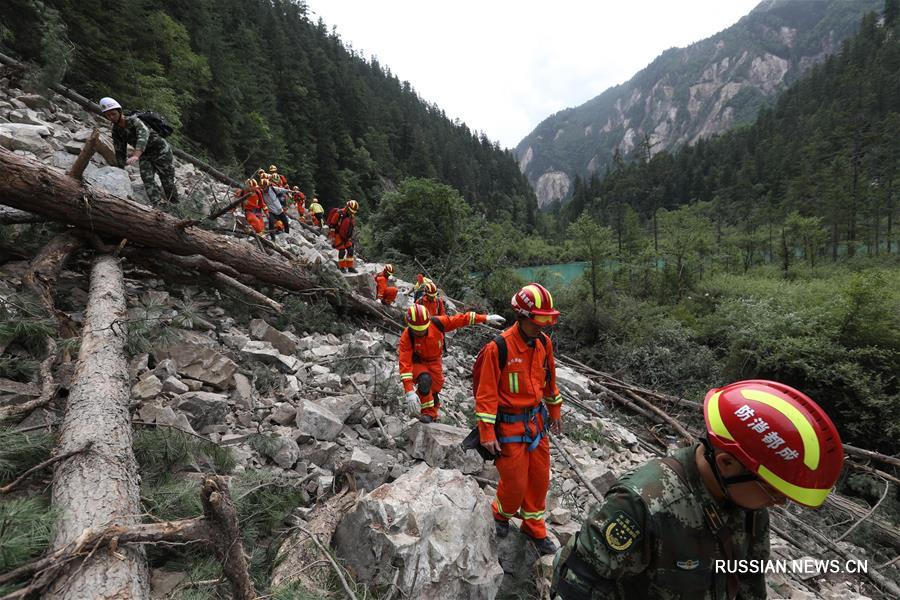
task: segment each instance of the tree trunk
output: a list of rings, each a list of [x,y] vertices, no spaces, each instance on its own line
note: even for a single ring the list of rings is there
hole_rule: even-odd
[[[58,466],[53,481],[52,502],[59,515],[54,548],[61,548],[76,539],[86,529],[101,529],[114,525],[134,525],[140,512],[137,467],[132,448],[132,433],[129,410],[130,392],[124,348],[125,331],[122,322],[126,317],[123,275],[118,260],[105,255],[97,258],[92,269],[90,291],[79,358],[61,431],[60,452],[71,451],[92,443],[90,451],[75,456]],[[59,579],[44,597],[51,599],[119,598],[133,600],[149,597],[148,576],[144,553],[138,548],[124,547],[115,552],[99,552],[70,567],[66,577]]]
[[[45,310],[56,317],[59,327],[59,334],[63,337],[67,338],[75,335],[76,329],[69,316],[57,309],[53,300],[53,293],[59,274],[71,255],[81,247],[82,241],[73,231],[67,231],[56,236],[43,247],[31,263],[28,271],[23,278],[24,284],[37,296]]]
[[[200,254],[264,281],[290,290],[304,290],[318,286],[315,279],[287,261],[273,259],[244,244],[207,231],[195,228],[178,229],[178,219],[163,212],[132,201],[121,199],[81,184],[38,161],[19,156],[0,147],[0,186],[6,204],[18,208],[24,208],[52,219],[73,224],[83,229],[103,235],[115,236],[150,247],[161,248],[178,255]]]

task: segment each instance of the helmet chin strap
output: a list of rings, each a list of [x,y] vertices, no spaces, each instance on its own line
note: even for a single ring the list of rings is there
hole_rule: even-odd
[[[715,450],[712,445],[706,437],[701,437],[700,441],[704,448],[704,457],[709,465],[715,478],[727,500],[733,502],[728,489],[731,485],[758,480],[758,476],[750,472],[742,473],[724,478],[719,469],[715,459]]]

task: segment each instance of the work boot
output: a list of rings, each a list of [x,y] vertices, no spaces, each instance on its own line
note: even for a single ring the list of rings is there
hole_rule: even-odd
[[[503,521],[495,519],[494,521],[495,525],[495,533],[498,538],[504,538],[508,536],[509,530],[509,521]]]
[[[357,269],[354,267],[350,267],[348,270],[349,273],[353,273],[354,274],[358,273]]]
[[[547,537],[539,539],[533,538],[531,540],[541,555],[549,555],[554,554],[557,550],[556,545]]]
[[[419,415],[418,419],[419,418],[420,422],[425,423],[432,423],[434,420],[432,416],[428,415]]]

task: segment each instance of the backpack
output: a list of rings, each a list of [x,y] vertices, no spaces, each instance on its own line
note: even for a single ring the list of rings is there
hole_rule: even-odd
[[[342,219],[342,214],[341,209],[335,207],[328,210],[325,222],[328,227],[334,231],[338,228]]]
[[[473,397],[477,392],[480,379],[481,370],[484,362],[485,350],[490,342],[481,348],[472,367],[472,385]],[[497,346],[499,370],[501,371],[506,367],[508,356],[508,350],[505,338],[501,335],[498,335],[491,341]],[[537,340],[546,351],[547,336],[544,333],[541,332]],[[548,363],[550,358],[545,357],[545,363],[546,379],[548,384],[551,376]]]
[[[149,111],[131,111],[128,116],[134,116],[138,118],[154,131],[162,137],[167,137],[175,130],[160,113]]]

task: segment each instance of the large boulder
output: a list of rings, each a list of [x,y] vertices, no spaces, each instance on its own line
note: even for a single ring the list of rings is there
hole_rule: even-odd
[[[221,390],[229,388],[234,383],[234,375],[238,369],[237,364],[211,347],[214,343],[209,339],[192,332],[187,332],[191,335],[183,334],[180,339],[165,346],[154,349],[154,357],[157,363],[168,358],[173,361],[180,375],[192,379],[201,381]]]
[[[0,145],[10,150],[22,150],[38,154],[48,153],[52,150],[50,144],[43,139],[50,135],[50,131],[48,127],[44,125],[37,125],[14,123],[0,123]]]
[[[412,442],[410,453],[413,458],[424,460],[430,466],[437,468],[458,469],[464,473],[469,474],[481,472],[485,462],[476,451],[468,452],[461,447],[461,443],[469,432],[465,429],[445,424],[430,424],[416,423],[410,431]]]
[[[303,364],[296,357],[281,354],[271,343],[264,341],[248,341],[240,351],[248,360],[256,360],[268,365],[272,365],[279,369],[282,373],[291,374],[295,373]]]
[[[316,401],[304,400],[298,407],[296,415],[296,425],[302,434],[324,441],[332,441],[337,438],[344,426],[344,421],[327,408]]]
[[[84,176],[84,180],[93,186],[119,198],[124,198],[134,197],[134,192],[132,183],[130,177],[126,171],[117,167],[105,166],[89,172],[85,172]]]
[[[476,483],[457,470],[435,469],[421,463],[392,483],[383,485],[362,497],[344,517],[335,532],[334,547],[359,580],[378,586],[388,586],[399,568],[397,584],[405,597],[427,600],[492,600],[497,594],[503,573],[497,558],[493,521],[489,503]]]

